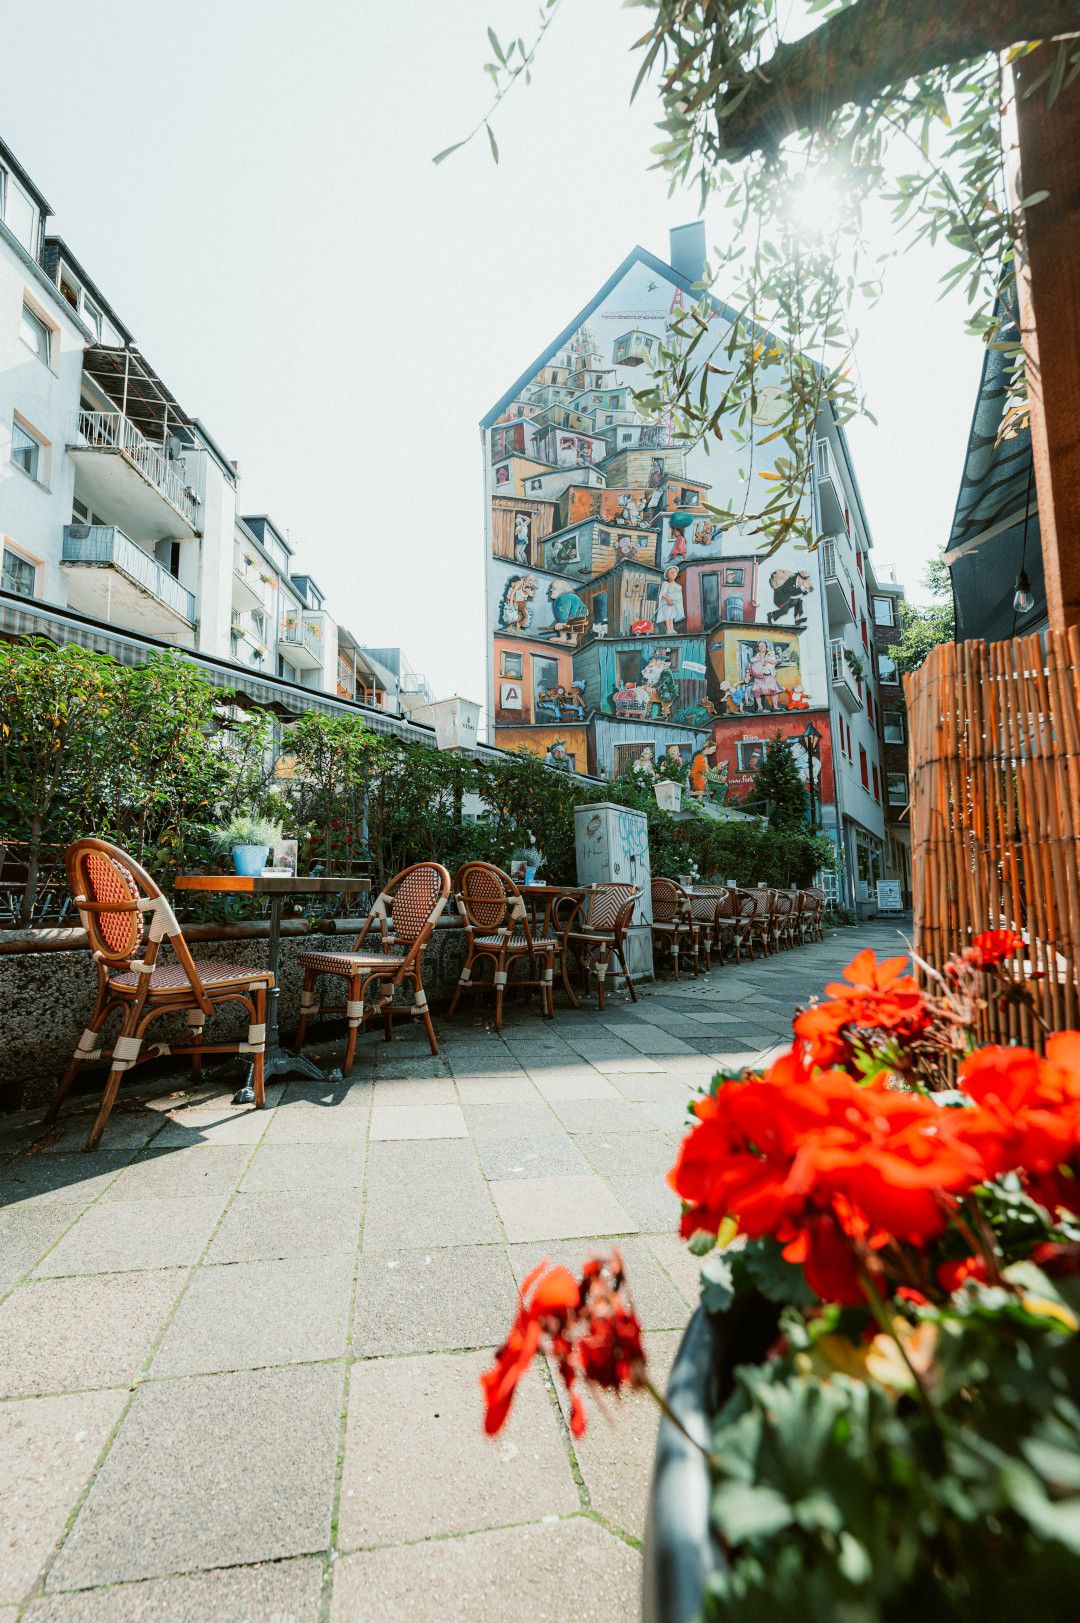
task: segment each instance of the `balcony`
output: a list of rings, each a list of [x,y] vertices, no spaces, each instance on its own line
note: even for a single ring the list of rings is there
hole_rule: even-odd
[[[843,559],[836,541],[827,539],[822,544],[826,599],[830,625],[840,627],[854,623],[856,616],[852,606],[853,580]]]
[[[830,642],[830,658],[832,686],[841,704],[851,713],[859,711],[863,708],[863,700],[861,692],[861,684],[849,665],[844,644],[838,640]]]
[[[88,505],[116,517],[118,523],[148,540],[177,539],[198,535],[198,502],[160,445],[153,444],[120,412],[81,409],[78,414],[75,436],[68,450],[77,466],[79,494]]]
[[[825,537],[848,533],[848,518],[843,488],[833,459],[829,442],[823,438],[815,441],[814,467],[821,532]]]
[[[61,564],[68,582],[69,606],[105,621],[161,637],[176,636],[188,643],[197,618],[196,598],[118,527],[76,524],[64,528]]]
[[[278,637],[278,651],[295,669],[317,669],[322,667],[324,662],[323,639],[321,629],[308,619],[290,613],[283,618]]]
[[[242,611],[264,607],[262,592],[262,583],[256,568],[240,555],[234,557],[232,595],[232,606]]]

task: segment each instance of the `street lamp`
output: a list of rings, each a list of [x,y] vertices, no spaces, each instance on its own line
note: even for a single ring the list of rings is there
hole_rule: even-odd
[[[800,741],[807,757],[807,786],[809,802],[809,827],[812,834],[816,825],[815,793],[813,763],[820,753],[821,733],[810,720]]]

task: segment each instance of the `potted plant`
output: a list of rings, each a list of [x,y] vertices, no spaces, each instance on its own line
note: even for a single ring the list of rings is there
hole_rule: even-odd
[[[664,1399],[646,1542],[644,1613],[647,1623],[787,1623],[888,1623],[916,1616],[937,1623],[1005,1617],[1054,1619],[1072,1616],[1080,1573],[1080,1032],[1046,1035],[1044,1054],[1020,1045],[978,1045],[974,1030],[989,999],[1033,1016],[1023,977],[1023,941],[1011,930],[986,931],[924,989],[904,972],[906,961],[860,953],[826,995],[796,1016],[793,1046],[763,1074],[722,1072],[693,1108],[694,1121],[667,1181],[683,1200],[682,1234],[703,1261],[703,1304],[690,1323]],[[618,1260],[589,1262],[580,1281],[541,1265],[523,1284],[516,1323],[484,1382],[487,1429],[500,1426],[515,1384],[536,1352],[548,1353],[568,1386],[649,1387],[646,1354]],[[584,1427],[579,1403],[572,1406],[571,1431]]]
[[[270,851],[283,837],[282,825],[271,820],[242,814],[234,816],[227,824],[210,830],[213,847],[224,854],[231,853],[236,874],[242,876],[256,876],[261,874],[268,861]]]

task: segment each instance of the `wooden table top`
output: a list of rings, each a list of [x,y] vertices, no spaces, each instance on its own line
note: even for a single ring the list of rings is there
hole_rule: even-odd
[[[295,894],[316,895],[333,894],[370,889],[371,876],[358,875],[300,876],[276,873],[251,876],[243,876],[232,874],[182,874],[176,877],[173,888],[177,891],[258,894]]]
[[[584,896],[591,887],[586,886],[548,885],[540,883],[530,883],[516,886],[523,896],[534,896],[538,898],[552,896]]]

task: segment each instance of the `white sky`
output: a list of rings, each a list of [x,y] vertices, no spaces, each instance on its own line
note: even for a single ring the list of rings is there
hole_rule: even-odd
[[[636,66],[628,51],[646,16],[611,0],[566,0],[544,44],[531,87],[517,86],[496,121],[502,163],[495,168],[483,139],[434,169],[430,157],[466,132],[488,105],[486,24],[505,37],[535,29],[536,0],[183,0],[37,0],[20,9],[17,47],[0,55],[0,131],[48,197],[61,233],[186,409],[203,421],[241,471],[241,510],[271,513],[325,592],[331,613],[371,645],[400,644],[438,690],[482,698],[485,651],[482,480],[477,420],[589,300],[636,241],[666,259],[668,228],[695,217],[693,196],[667,197],[666,181],[649,170],[655,103],[648,90],[627,106]],[[962,301],[935,302],[942,258],[920,251],[895,268],[880,306],[860,318],[858,363],[879,427],[856,421],[848,429],[879,566],[914,588],[950,524],[977,384],[980,346],[962,334]]]

